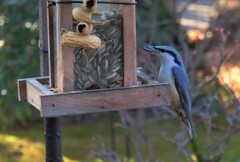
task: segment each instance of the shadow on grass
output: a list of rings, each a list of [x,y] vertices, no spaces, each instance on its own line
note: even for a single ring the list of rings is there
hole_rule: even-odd
[[[30,162],[32,161],[37,162],[41,162],[45,161],[44,143],[32,141],[32,140],[24,138],[20,138],[16,136],[8,134],[0,134],[0,161],[3,162],[20,162],[18,161],[25,162]],[[76,161],[64,156],[64,162],[78,162]]]
[[[98,159],[94,157],[90,157],[91,151],[101,149],[101,143],[98,139],[99,136],[104,143],[107,150],[110,150],[111,143],[110,136],[110,124],[107,114],[84,123],[80,123],[62,122],[62,148],[64,156],[64,162],[106,162],[107,160]],[[42,123],[37,123],[33,124],[28,124],[32,127],[26,128],[16,127],[4,133],[0,133],[0,162],[41,162],[45,161],[44,131]],[[161,121],[163,122],[148,125],[142,128],[146,132],[151,135],[150,141],[153,145],[153,147],[158,159],[162,159],[167,162],[174,161],[174,156],[177,149],[176,145],[172,143],[160,136],[159,132],[171,132],[173,133],[178,130],[180,125],[177,119],[170,121]],[[239,151],[240,141],[239,134],[234,135],[229,144],[223,157],[221,162],[239,162],[240,156]],[[125,133],[123,129],[116,127],[115,137],[116,147],[116,151],[121,159],[124,159],[125,155]],[[201,150],[206,155],[207,131],[200,121],[197,125],[198,137],[198,143]],[[138,132],[132,131],[132,139],[136,144]],[[218,137],[222,137],[225,133],[214,130],[214,134]],[[132,159],[136,159],[134,150],[131,146]],[[179,161],[188,161],[183,155],[179,157]],[[192,154],[191,148],[188,143],[187,150]],[[122,161],[137,162],[133,160],[124,160]],[[116,121],[119,125],[119,122],[116,118]],[[194,155],[192,155],[192,159],[194,159]]]

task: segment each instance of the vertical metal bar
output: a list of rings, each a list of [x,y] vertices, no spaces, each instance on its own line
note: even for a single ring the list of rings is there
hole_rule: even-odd
[[[46,162],[62,162],[62,156],[61,139],[61,122],[60,118],[45,118],[45,133],[46,151]]]
[[[56,88],[55,77],[55,54],[54,47],[55,49],[54,44],[55,46],[54,37],[54,32],[53,27],[54,29],[53,11],[53,7],[48,7],[47,12],[47,18],[48,40],[48,47],[49,63],[49,70],[50,86],[52,88]]]
[[[45,135],[45,140],[46,158],[46,162],[62,162],[62,158],[61,137],[61,122],[60,118],[46,118],[44,119]],[[48,34],[47,13],[47,0],[40,0],[39,15],[40,36],[40,42],[43,49],[49,49],[48,46]],[[41,60],[40,66],[41,64],[41,76],[45,76],[49,75],[49,62],[52,61],[48,59],[49,57],[47,53],[43,54],[45,55],[41,55],[40,62]]]
[[[39,22],[40,38],[40,42],[39,42],[41,47],[43,51],[41,51],[40,56],[40,64],[41,76],[47,76],[49,75],[48,58],[48,54],[47,52],[43,52],[48,50],[48,45],[47,28],[47,7],[46,9],[47,0],[42,0],[40,1],[39,10]]]

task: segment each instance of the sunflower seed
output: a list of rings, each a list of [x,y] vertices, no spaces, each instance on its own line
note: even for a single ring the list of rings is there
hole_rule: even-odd
[[[114,45],[116,45],[117,46],[122,44],[123,42],[123,40],[119,38],[120,39],[114,39],[113,41]],[[122,52],[122,49],[121,50]]]
[[[82,79],[84,83],[88,81],[88,78],[87,73],[83,72],[81,74]]]
[[[102,55],[99,55],[98,60],[98,65],[101,64],[103,57]]]
[[[103,69],[104,72],[108,67],[109,63],[108,65],[108,60],[106,59],[104,59],[101,65]]]
[[[116,33],[116,29],[115,28],[111,28],[111,29],[107,31],[108,35],[109,36],[114,35],[112,34]]]
[[[99,78],[96,70],[95,69],[92,73],[93,77],[97,80]]]
[[[121,81],[115,81],[119,84],[122,85],[123,83],[122,79]]]
[[[93,61],[93,64],[94,68],[97,68],[97,61],[96,56]]]
[[[109,56],[111,54],[108,52],[104,53],[102,56],[103,58]]]
[[[120,77],[121,76],[117,73],[115,73],[115,74],[111,79],[110,77],[108,81],[111,82],[116,82]]]
[[[113,57],[109,58],[109,66],[112,66],[116,63],[117,59],[115,56],[111,56]]]
[[[114,50],[113,48],[114,52],[114,53],[118,53],[118,52],[122,54],[121,49],[122,51],[122,45],[121,44],[119,45],[114,46]]]
[[[80,84],[84,84],[84,83],[80,77],[78,77],[77,80]]]
[[[87,73],[91,73],[94,69],[93,65],[90,63],[86,64],[88,65],[82,67],[82,70]]]
[[[99,37],[104,40],[107,40],[108,39],[106,35],[101,34]]]
[[[83,88],[86,89],[91,87],[92,85],[90,81],[88,81],[84,84]]]
[[[106,76],[106,78],[107,80],[112,78],[118,74],[115,72],[108,72]]]
[[[88,74],[88,78],[89,80],[92,84],[96,84],[96,81],[94,77],[92,76],[94,75]]]
[[[105,43],[103,43],[97,50],[97,54],[101,54],[102,53],[106,50]]]
[[[124,78],[122,77],[124,76],[120,76],[117,80],[116,78],[117,82],[122,82]]]
[[[93,52],[92,52],[88,54],[88,63],[91,63],[95,57],[97,53],[95,51]]]
[[[102,67],[98,65],[97,69],[98,77],[101,78],[102,74]]]
[[[117,83],[113,83],[112,85],[111,83],[109,87],[112,88],[120,87],[121,86]]]
[[[74,71],[77,73],[81,73],[81,68],[78,64],[74,66]]]
[[[117,64],[113,65],[110,69],[110,71],[115,72],[121,68],[121,64]]]
[[[113,48],[111,44],[109,44],[106,48],[107,51],[111,53],[113,53],[113,50],[112,52]]]
[[[102,79],[99,79],[97,82],[97,84],[107,85],[105,84],[107,83],[106,80]]]
[[[115,54],[115,58],[116,56],[117,58],[122,56],[124,55],[120,52],[119,52]]]
[[[122,58],[118,58],[116,61],[116,63],[122,63],[123,61],[123,59]]]
[[[80,58],[81,62],[81,65],[84,66],[88,63],[88,57],[86,53],[83,53],[81,59]]]
[[[83,86],[81,84],[77,83],[76,86],[75,90],[76,89],[78,90],[82,89]]]
[[[104,71],[103,69],[103,74],[105,78],[106,76],[106,75],[109,70],[109,65]]]
[[[109,37],[115,38],[119,36],[121,32],[120,29],[115,29],[117,30],[113,30],[115,31],[108,35],[111,36]]]

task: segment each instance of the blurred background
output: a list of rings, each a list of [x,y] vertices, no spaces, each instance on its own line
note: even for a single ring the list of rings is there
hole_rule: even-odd
[[[182,55],[191,82],[192,100],[192,116],[197,138],[189,142],[185,127],[184,127],[173,112],[167,108],[154,108],[126,111],[122,113],[115,112],[68,117],[64,117],[62,121],[64,162],[121,162],[125,161],[136,162],[240,162],[239,148],[240,144],[240,52],[240,0],[139,0],[137,6],[137,22],[138,64],[148,75],[156,76],[160,65],[159,59],[151,55],[147,55],[142,48],[146,42],[158,45],[166,44],[173,46],[179,50]],[[39,0],[0,0],[0,7],[0,130],[0,161],[7,162],[39,162],[44,161],[44,136],[43,119],[39,117],[39,113],[28,104],[17,100],[17,79],[40,76],[40,52],[38,47],[39,35],[39,24],[38,20],[39,6]]]

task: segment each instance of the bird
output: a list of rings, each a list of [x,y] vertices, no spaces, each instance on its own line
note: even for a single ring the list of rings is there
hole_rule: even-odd
[[[192,139],[194,138],[194,134],[191,120],[190,116],[191,106],[191,100],[190,85],[189,81],[182,58],[178,51],[174,48],[170,46],[164,45],[158,46],[154,46],[150,44],[146,44],[143,49],[147,51],[151,54],[158,56],[160,59],[161,64],[158,75],[157,80],[161,83],[168,83],[170,86],[170,92],[172,99],[172,104],[171,108],[177,113],[178,117],[182,120],[186,127],[189,135],[189,138]]]

